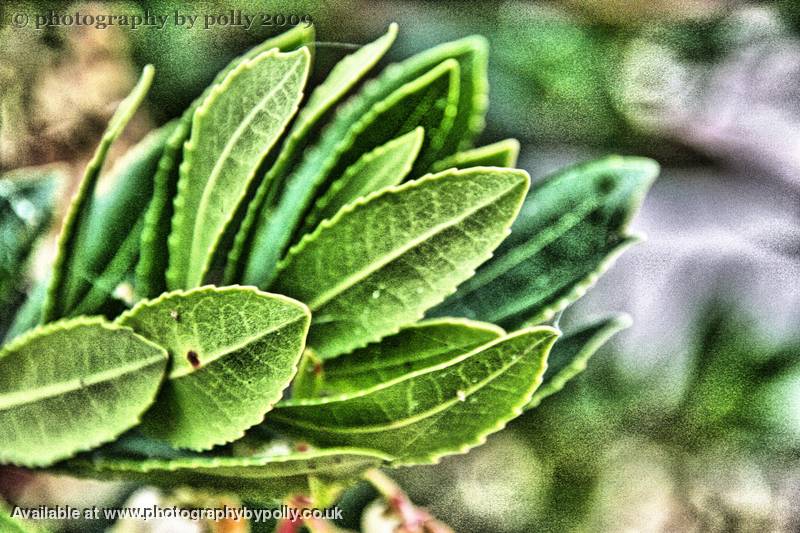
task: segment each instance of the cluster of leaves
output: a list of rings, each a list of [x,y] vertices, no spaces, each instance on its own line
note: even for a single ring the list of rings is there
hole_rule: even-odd
[[[431,463],[446,455],[466,451],[553,392],[583,368],[598,343],[596,333],[556,341],[560,331],[547,323],[586,291],[633,238],[626,227],[658,170],[651,160],[614,156],[562,171],[529,188],[528,174],[513,168],[519,145],[510,140],[474,149],[471,144],[483,125],[487,96],[485,41],[475,37],[444,44],[384,69],[373,81],[357,85],[390,47],[397,30],[393,25],[386,35],[347,56],[304,98],[314,42],[313,28],[298,27],[259,46],[232,62],[180,118],[153,132],[115,166],[109,187],[97,186],[107,151],[145,96],[154,74],[150,66],[113,116],[64,221],[57,257],[45,291],[33,291],[9,330],[0,358],[0,462],[54,469],[79,475],[132,479],[169,486],[179,484],[233,491],[262,500],[333,485],[372,466]],[[613,318],[599,330],[620,324]]]

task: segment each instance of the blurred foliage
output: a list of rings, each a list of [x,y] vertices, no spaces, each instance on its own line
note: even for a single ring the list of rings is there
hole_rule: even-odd
[[[726,470],[753,461],[766,472],[796,460],[800,454],[800,430],[790,413],[796,409],[785,404],[800,379],[800,339],[789,345],[773,346],[754,331],[752,325],[730,304],[713,303],[702,315],[687,373],[689,379],[677,403],[669,406],[650,392],[652,380],[658,379],[658,374],[634,378],[612,358],[595,358],[584,378],[566,386],[573,389],[549,400],[517,422],[514,429],[528,442],[544,471],[553,473],[545,483],[545,504],[537,511],[536,524],[548,524],[541,531],[591,530],[601,499],[610,499],[617,508],[624,506],[624,493],[601,493],[609,488],[601,483],[608,469],[618,469],[623,465],[610,459],[610,452],[621,443],[633,443],[633,454],[624,460],[633,462],[636,455],[645,457],[663,454],[669,467],[671,485],[695,526],[706,532],[723,530],[707,515],[724,516],[725,523],[754,526],[756,518],[720,499],[701,508],[690,498],[702,479],[701,468]],[[776,515],[763,529],[778,530],[783,526]],[[730,487],[710,484],[704,490],[723,492]],[[656,485],[657,472],[650,472],[651,478]],[[675,525],[683,531],[687,524]],[[643,516],[640,526],[648,521]]]
[[[58,172],[46,170],[15,171],[0,177],[0,337],[2,337],[17,307],[22,300],[28,286],[27,273],[27,262],[32,253],[35,241],[47,228],[50,222],[55,199],[55,189],[58,177]]]

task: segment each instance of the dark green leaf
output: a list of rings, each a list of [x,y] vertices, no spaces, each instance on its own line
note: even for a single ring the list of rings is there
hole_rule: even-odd
[[[493,259],[485,265],[447,301],[433,311],[430,315],[457,315],[497,323],[509,328],[524,323],[536,323],[547,320],[583,295],[611,265],[617,256],[637,239],[628,233],[627,227],[658,172],[658,165],[650,159],[612,156],[561,171],[532,187],[509,238],[499,247]]]
[[[91,211],[96,185],[110,146],[119,135],[132,117],[148,91],[154,75],[154,68],[149,65],[144,69],[139,81],[130,94],[121,103],[112,117],[95,153],[87,166],[83,179],[66,215],[59,240],[59,246],[43,309],[43,321],[48,322],[69,315],[74,299],[70,294],[71,287],[75,285],[77,280],[85,279],[86,273],[80,267],[82,249],[80,245],[88,239],[88,220]]]

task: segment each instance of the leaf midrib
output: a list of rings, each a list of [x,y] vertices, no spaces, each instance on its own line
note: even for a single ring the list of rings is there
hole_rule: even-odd
[[[220,173],[233,149],[237,144],[243,133],[247,130],[253,119],[273,98],[277,92],[283,88],[290,77],[294,75],[302,60],[296,59],[279,81],[244,118],[226,144],[213,167],[206,182],[197,211],[193,227],[194,235],[203,235],[202,227],[205,222],[205,217],[200,216],[207,211],[210,193],[216,186]],[[198,250],[198,239],[192,239],[192,249],[190,257],[190,265],[197,264],[197,254],[203,252]],[[205,272],[207,258],[203,256],[201,267]],[[298,58],[303,58],[299,54]]]
[[[471,396],[492,382],[526,357],[541,344],[548,341],[552,337],[544,337],[531,345],[524,351],[510,358],[509,362],[496,371],[490,374],[484,379],[464,389],[464,401],[457,396],[439,404],[432,408],[412,416],[396,420],[386,424],[380,424],[369,426],[339,427],[339,428],[323,425],[316,422],[312,423],[284,417],[277,412],[272,417],[294,426],[315,431],[336,434],[352,434],[373,433],[402,428],[435,415],[458,403],[463,403]]]
[[[465,211],[461,214],[445,222],[438,224],[382,257],[379,261],[374,261],[346,278],[307,303],[308,307],[312,310],[318,310],[320,307],[374,273],[426,241],[442,232],[459,224],[476,213],[488,207],[495,202],[509,195],[524,182],[520,181],[511,184],[499,193]]]
[[[135,372],[159,363],[165,359],[162,352],[158,354],[127,365],[118,366],[99,372],[94,373],[85,378],[80,377],[31,389],[29,388],[0,396],[0,411],[49,399],[108,381],[113,381],[127,374]]]

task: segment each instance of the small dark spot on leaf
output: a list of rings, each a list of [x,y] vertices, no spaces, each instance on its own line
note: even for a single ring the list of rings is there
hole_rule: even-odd
[[[604,195],[608,194],[613,191],[616,185],[613,176],[606,175],[599,178],[596,184],[596,190],[599,194]]]
[[[308,443],[302,442],[298,442],[296,445],[296,450],[299,452],[305,452],[309,450],[309,446]]]
[[[312,461],[308,461],[307,465],[309,469],[314,470],[318,468],[316,462]]]
[[[198,354],[193,350],[189,350],[187,353],[187,359],[192,366],[194,368],[198,368],[200,366],[200,362]]]
[[[319,375],[323,372],[323,367],[321,362],[316,362],[314,365],[313,370],[315,375]]]

